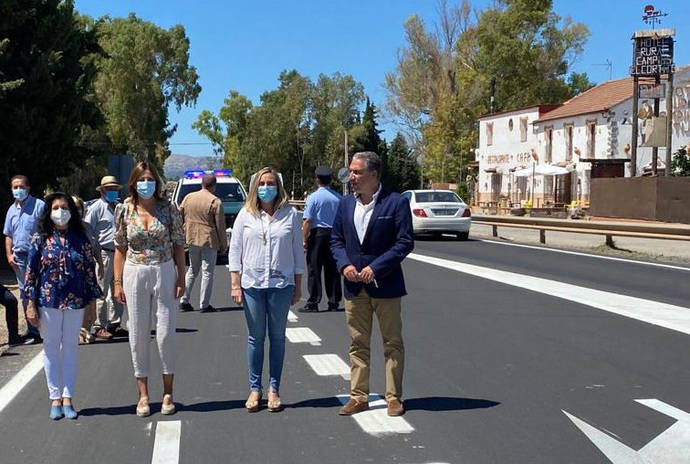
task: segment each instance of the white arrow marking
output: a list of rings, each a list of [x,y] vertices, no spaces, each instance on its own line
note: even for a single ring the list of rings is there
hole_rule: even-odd
[[[638,451],[636,451],[605,433],[563,410],[562,412],[583,432],[613,464],[667,464],[686,463],[690,462],[690,414],[656,399],[641,399],[635,401],[670,417],[677,418],[677,422],[653,439]]]

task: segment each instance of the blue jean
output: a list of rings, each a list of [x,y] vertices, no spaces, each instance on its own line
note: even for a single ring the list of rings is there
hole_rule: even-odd
[[[255,391],[262,391],[262,375],[265,337],[267,329],[270,343],[269,354],[270,388],[279,393],[285,350],[285,334],[288,314],[294,292],[294,285],[283,288],[249,288],[243,289],[243,298],[244,310],[248,328],[248,341],[247,350],[250,390]]]
[[[28,255],[24,253],[14,253],[13,256],[15,261],[18,265],[18,269],[14,270],[22,300],[23,313],[26,314],[27,305],[27,301],[24,297],[24,291],[23,291],[25,280],[25,275],[28,262]],[[40,335],[39,329],[31,324],[27,321],[28,334],[35,335]]]

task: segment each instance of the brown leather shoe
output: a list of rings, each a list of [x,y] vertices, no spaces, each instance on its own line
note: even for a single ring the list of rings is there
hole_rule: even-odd
[[[349,416],[369,409],[369,405],[368,402],[359,402],[352,398],[342,407],[338,411],[339,415],[345,416]]]
[[[396,416],[402,416],[405,412],[404,405],[397,399],[395,398],[387,402],[387,415],[395,417]]]

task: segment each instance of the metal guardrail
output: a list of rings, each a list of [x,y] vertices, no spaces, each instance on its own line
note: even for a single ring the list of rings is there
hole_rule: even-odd
[[[498,227],[518,228],[539,230],[541,244],[546,244],[546,231],[553,231],[590,234],[605,235],[607,245],[613,245],[613,236],[678,240],[690,241],[690,225],[674,224],[659,224],[599,221],[560,219],[542,218],[533,218],[502,216],[476,215],[471,218],[473,222],[492,226],[492,235],[498,238]]]
[[[300,210],[304,210],[305,200],[290,200],[288,201],[290,205]]]

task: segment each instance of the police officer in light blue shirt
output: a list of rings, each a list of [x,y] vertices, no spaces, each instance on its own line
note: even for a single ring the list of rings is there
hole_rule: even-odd
[[[15,273],[20,290],[24,288],[24,278],[26,270],[28,253],[32,235],[37,232],[40,218],[44,208],[44,202],[30,195],[30,187],[28,178],[23,175],[15,175],[10,182],[11,190],[15,201],[8,209],[5,220],[3,230],[5,237],[5,249],[8,262]],[[27,320],[28,332],[25,343],[40,343],[41,339],[38,328],[33,326]],[[25,312],[27,303],[22,292],[22,304]]]
[[[341,195],[330,187],[332,172],[331,168],[326,166],[318,166],[315,172],[318,189],[307,197],[303,217],[303,240],[307,255],[309,297],[305,306],[298,311],[303,312],[318,312],[318,308],[322,295],[321,275],[323,270],[329,312],[341,310],[340,303],[342,296],[341,278],[330,250],[330,239],[331,231],[341,197]]]

